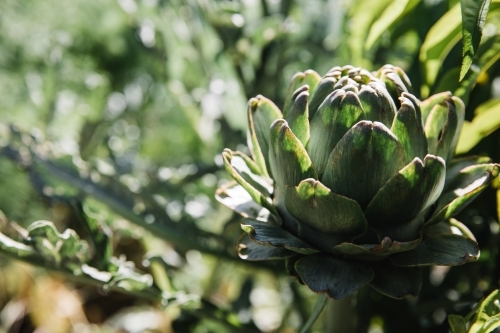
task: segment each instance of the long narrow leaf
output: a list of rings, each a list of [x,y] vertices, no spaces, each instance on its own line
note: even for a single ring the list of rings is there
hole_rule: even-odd
[[[399,1],[395,1],[388,5],[382,14],[375,23],[371,26],[365,45],[365,50],[369,50],[374,45],[377,40],[379,40],[381,35],[402,18],[406,14],[416,7],[421,0],[401,0]]]
[[[458,3],[448,11],[429,31],[421,47],[420,56],[420,61],[423,68],[425,89],[423,89],[422,94],[424,96],[428,95],[430,89],[433,85],[444,60],[452,48],[460,39],[460,9]]]
[[[465,122],[458,142],[457,149],[457,154],[466,153],[471,149],[483,138],[490,134],[497,129],[500,128],[500,99],[493,99],[479,106],[476,110],[476,115],[471,122],[467,121]]]
[[[479,46],[482,34],[482,30],[485,23],[491,0],[460,0],[460,4],[462,17],[462,39],[463,43],[462,64],[460,75],[460,81],[463,79],[472,64],[473,59]]]
[[[364,66],[363,61],[368,61],[363,58],[363,46],[368,34],[370,28],[372,24],[381,14],[384,10],[391,2],[387,0],[379,0],[375,1],[371,0],[363,0],[358,2],[352,8],[350,15],[352,18],[352,29],[349,40],[349,47],[351,52],[352,64],[359,66]]]

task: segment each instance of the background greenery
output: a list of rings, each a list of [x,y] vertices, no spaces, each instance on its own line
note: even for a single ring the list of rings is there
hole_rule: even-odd
[[[415,94],[422,99],[434,93],[450,90],[466,101],[467,114],[458,154],[489,156],[496,162],[500,162],[500,1],[492,1],[479,46],[464,80],[459,81],[463,47],[459,0],[251,0],[229,1],[201,0],[120,0],[26,1],[4,0],[0,2],[0,211],[0,279],[0,332],[297,332],[309,316],[317,296],[285,275],[282,263],[248,263],[237,258],[235,245],[240,234],[240,218],[214,201],[215,188],[227,181],[220,154],[224,147],[246,151],[246,100],[260,93],[281,105],[292,74],[311,68],[322,74],[335,65],[350,64],[375,70],[387,62],[405,69],[411,80]],[[479,300],[500,285],[498,183],[458,216],[476,236],[482,250],[479,262],[452,268],[435,267],[426,271],[420,297],[397,302],[366,288],[358,292],[358,332],[448,332],[447,314],[467,314]],[[328,309],[312,330],[323,333],[328,325]],[[36,220],[52,221],[58,232],[46,223],[28,227]],[[70,237],[62,232],[68,228],[77,231]]]

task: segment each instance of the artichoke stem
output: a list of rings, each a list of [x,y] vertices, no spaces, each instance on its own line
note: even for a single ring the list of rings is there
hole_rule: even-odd
[[[311,328],[323,311],[327,303],[328,299],[326,294],[323,294],[319,295],[313,310],[312,311],[311,315],[302,328],[301,327],[300,333],[309,333]]]

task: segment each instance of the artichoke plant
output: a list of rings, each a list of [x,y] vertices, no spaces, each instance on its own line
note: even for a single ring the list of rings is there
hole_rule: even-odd
[[[235,180],[216,191],[217,199],[243,216],[242,228],[247,233],[239,242],[239,256],[247,260],[285,259],[288,273],[315,292],[324,293],[335,299],[342,299],[367,284],[378,291],[393,298],[416,296],[420,289],[422,279],[419,267],[433,265],[458,265],[477,260],[479,253],[478,245],[469,229],[453,217],[487,187],[498,174],[500,166],[483,157],[474,157],[452,160],[465,114],[463,101],[448,92],[435,95],[421,102],[412,94],[410,80],[400,68],[388,65],[373,73],[353,66],[334,67],[322,78],[312,70],[297,74],[292,78],[282,110],[267,98],[259,95],[248,102],[248,142],[251,158],[242,152],[225,149],[222,155],[226,169]]]

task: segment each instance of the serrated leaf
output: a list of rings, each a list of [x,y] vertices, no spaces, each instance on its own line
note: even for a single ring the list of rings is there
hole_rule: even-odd
[[[122,258],[111,257],[111,263],[114,267],[110,270],[113,270],[111,277],[104,286],[104,291],[114,287],[118,287],[125,290],[130,291],[139,291],[148,289],[153,286],[153,279],[151,275],[140,272],[137,271],[134,263],[130,261],[126,261]]]
[[[86,262],[89,258],[88,245],[86,241],[80,239],[74,230],[66,229],[63,233],[59,233],[53,223],[49,221],[36,221],[27,228],[29,235],[29,239],[36,251],[40,253],[46,260],[53,263],[57,266],[62,265],[70,265],[75,264],[79,265]]]
[[[0,250],[7,253],[21,258],[24,257],[29,257],[37,254],[32,247],[28,245],[18,242],[8,237],[0,232]]]
[[[78,202],[73,204],[73,205],[77,211],[78,216],[82,223],[89,233],[94,248],[95,254],[99,262],[103,264],[109,260],[113,254],[112,230],[107,225],[100,220],[99,216],[91,211],[87,204],[82,204]]]
[[[464,78],[472,63],[475,54],[479,46],[482,34],[482,30],[486,20],[486,18],[491,0],[460,0],[460,4],[462,17],[462,42],[463,46],[462,59],[462,65],[460,73],[460,81]]]

